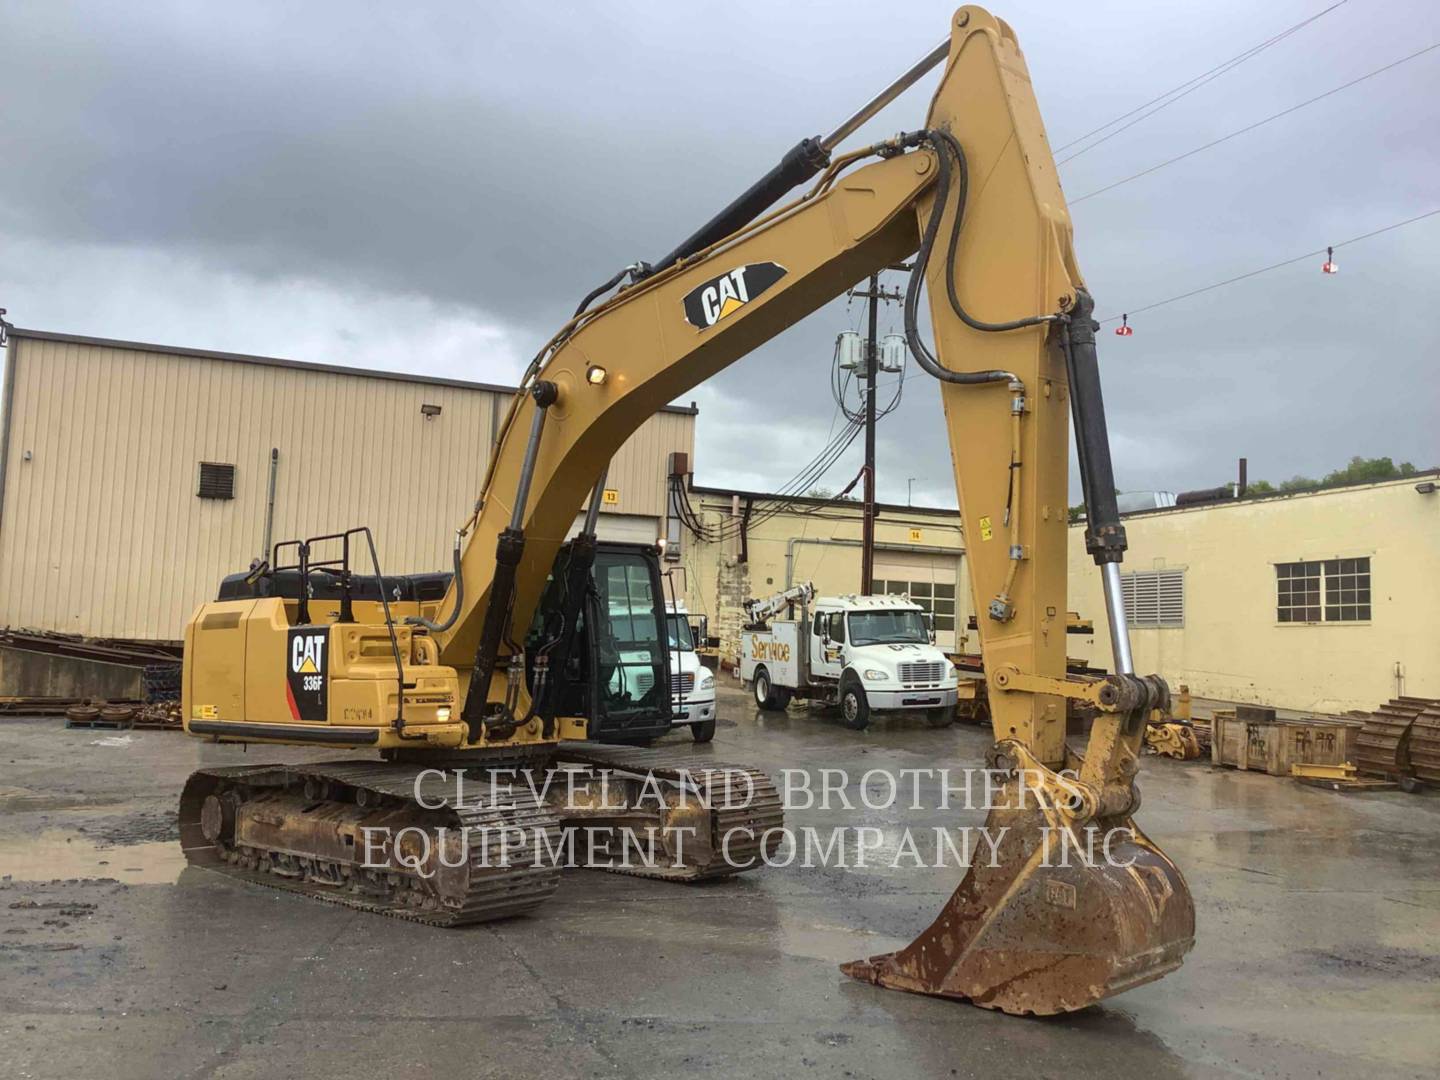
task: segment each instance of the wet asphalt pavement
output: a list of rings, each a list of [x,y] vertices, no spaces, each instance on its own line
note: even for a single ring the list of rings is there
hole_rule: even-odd
[[[571,870],[552,901],[529,917],[449,932],[341,909],[185,868],[175,837],[173,806],[185,776],[198,765],[335,757],[331,751],[215,747],[169,732],[65,731],[62,720],[0,720],[0,1057],[5,1077],[329,1077],[712,1076],[920,1077],[1435,1076],[1440,1049],[1440,795],[1340,794],[1196,763],[1146,759],[1139,822],[1188,875],[1198,914],[1197,945],[1180,971],[1077,1014],[1045,1020],[1014,1019],[962,1004],[877,990],[842,978],[837,963],[901,946],[931,920],[962,875],[957,868],[890,867],[897,836],[908,826],[922,847],[935,826],[982,823],[983,812],[938,809],[934,785],[921,784],[923,808],[865,809],[858,782],[865,771],[978,767],[990,738],[980,729],[885,720],[858,734],[821,711],[757,715],[740,692],[723,689],[714,757],[769,769],[848,769],[853,810],[791,809],[792,828],[877,827],[886,840],[864,867],[769,868],[729,882],[687,887]],[[661,744],[690,748],[683,730]]]

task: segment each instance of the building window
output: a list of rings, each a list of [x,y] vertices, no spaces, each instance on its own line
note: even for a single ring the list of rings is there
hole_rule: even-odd
[[[1135,628],[1183,627],[1185,606],[1184,569],[1147,570],[1121,574],[1122,593],[1128,624]]]
[[[934,628],[938,632],[953,632],[956,627],[956,585],[926,581],[874,580],[873,591],[877,595],[906,596],[933,617]]]
[[[1282,623],[1348,622],[1369,621],[1371,617],[1370,557],[1355,558],[1296,562],[1276,564],[1277,590],[1277,620]]]
[[[201,498],[229,500],[234,498],[234,478],[235,468],[233,464],[201,462],[200,466],[197,496]]]

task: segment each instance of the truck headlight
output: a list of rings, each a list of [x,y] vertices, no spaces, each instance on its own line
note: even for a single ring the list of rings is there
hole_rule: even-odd
[[[447,706],[441,706],[436,709],[436,718],[439,723],[448,723],[451,715],[451,709]]]
[[[713,689],[715,682],[714,675],[707,672],[701,676],[697,687],[701,690],[706,690]]]
[[[863,678],[867,681],[885,681],[890,677],[888,673],[884,671],[872,669],[863,670]]]

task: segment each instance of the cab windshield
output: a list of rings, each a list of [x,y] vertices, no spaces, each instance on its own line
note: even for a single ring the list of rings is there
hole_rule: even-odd
[[[694,652],[695,648],[688,619],[680,615],[672,614],[667,617],[669,644],[670,649],[682,652]]]
[[[911,610],[881,610],[875,611],[850,612],[848,620],[851,644],[856,646],[909,643],[918,644],[929,644],[929,636],[927,627],[920,612]]]

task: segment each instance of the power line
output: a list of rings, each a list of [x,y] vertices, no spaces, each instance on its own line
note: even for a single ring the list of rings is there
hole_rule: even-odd
[[[1328,248],[1323,247],[1275,263],[1136,308],[1127,308],[1125,314],[1132,315],[1148,311],[1284,267],[1325,254]],[[1327,246],[1338,249],[1395,230],[1440,214],[1440,207],[1415,216]],[[1122,316],[1114,316],[1101,320],[1102,324],[1118,321]]]
[[[1440,47],[1439,41],[1314,97],[1306,100],[1153,166],[1076,198],[1068,200],[1070,207],[1172,165],[1329,97],[1430,52]]]
[[[1340,1],[1199,75],[1056,149],[1057,153],[1076,145],[1125,120],[1130,121],[1101,138],[1057,162],[1062,165],[1086,153],[1222,76],[1245,62],[1345,4],[1348,0]]]

